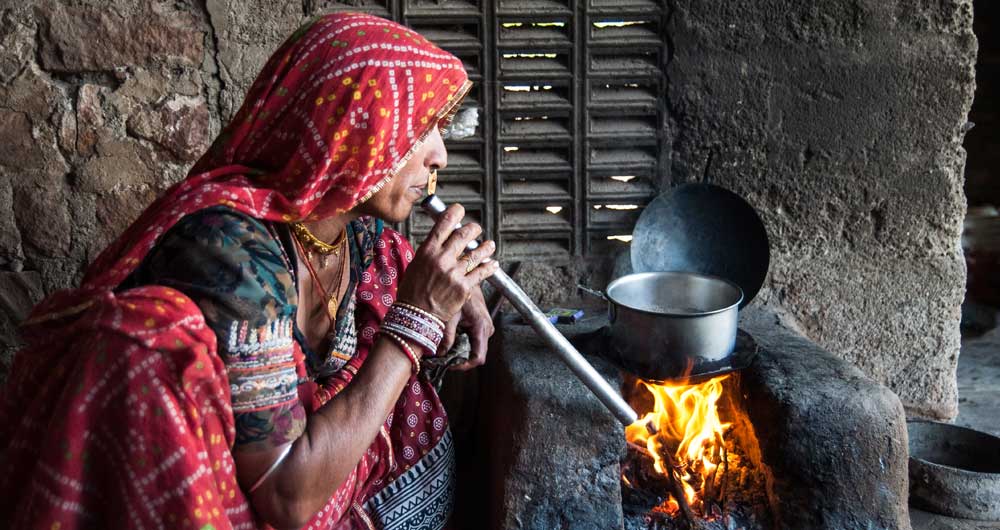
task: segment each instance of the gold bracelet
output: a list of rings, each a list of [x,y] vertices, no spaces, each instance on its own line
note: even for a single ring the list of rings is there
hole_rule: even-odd
[[[398,300],[394,303],[400,306],[411,310],[421,314],[430,318],[443,329],[445,329],[446,325],[442,318],[439,317],[428,311],[416,306],[413,304]]]
[[[395,333],[385,330],[379,330],[379,335],[384,335],[395,343],[403,350],[405,354],[410,360],[413,366],[413,374],[415,375],[419,373],[420,369],[420,363],[419,358],[404,338]]]

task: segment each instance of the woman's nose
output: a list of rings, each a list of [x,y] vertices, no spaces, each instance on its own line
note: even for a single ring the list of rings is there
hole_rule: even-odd
[[[443,139],[438,128],[435,126],[427,138],[427,154],[424,161],[426,167],[438,169],[444,169],[447,165],[447,151],[444,144]]]

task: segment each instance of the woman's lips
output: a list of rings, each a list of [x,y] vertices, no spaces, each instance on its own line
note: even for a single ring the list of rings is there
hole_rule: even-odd
[[[422,197],[424,193],[425,189],[427,185],[427,182],[412,186],[409,187],[409,190],[417,196]]]

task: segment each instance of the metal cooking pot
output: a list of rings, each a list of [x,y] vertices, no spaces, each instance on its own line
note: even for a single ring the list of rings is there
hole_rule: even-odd
[[[692,373],[705,373],[728,364],[735,345],[737,331],[738,309],[744,297],[742,289],[734,283],[718,277],[686,272],[648,272],[625,275],[607,286],[606,295],[609,305],[611,347],[627,370],[644,378],[661,380],[678,378]]]
[[[644,209],[634,229],[630,255],[633,272],[686,271],[724,278],[740,286],[745,291],[741,309],[751,301],[763,285],[769,266],[769,244],[766,230],[755,209],[736,193],[712,184],[691,183],[679,186],[662,193]]]

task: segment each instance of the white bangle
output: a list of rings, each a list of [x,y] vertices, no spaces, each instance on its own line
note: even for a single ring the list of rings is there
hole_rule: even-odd
[[[291,451],[294,442],[289,442],[284,447],[284,448],[272,464],[257,480],[249,489],[248,493],[252,493],[262,485],[262,484],[277,468],[288,455]]]

